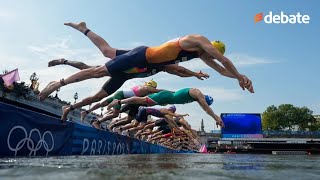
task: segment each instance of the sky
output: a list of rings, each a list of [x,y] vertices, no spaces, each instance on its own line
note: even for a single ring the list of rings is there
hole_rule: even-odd
[[[262,113],[269,105],[292,104],[299,107],[308,107],[316,114],[320,114],[320,85],[319,74],[320,62],[317,54],[320,50],[319,46],[320,2],[316,0],[304,1],[293,0],[289,1],[227,0],[223,1],[211,0],[186,1],[182,0],[165,0],[159,1],[141,0],[137,1],[121,0],[92,1],[76,0],[62,1],[64,0],[49,1],[31,0],[27,1],[15,0],[8,1],[0,0],[0,27],[1,31],[0,40],[0,71],[19,69],[21,80],[28,81],[31,74],[35,71],[40,79],[40,90],[51,81],[65,78],[78,70],[66,66],[46,67],[49,60],[60,58],[81,61],[90,65],[103,65],[107,60],[86,36],[71,28],[63,25],[64,22],[78,22],[85,21],[90,29],[101,36],[113,47],[129,49],[142,45],[157,46],[171,39],[191,34],[200,34],[211,40],[220,40],[226,44],[226,56],[234,63],[240,73],[244,74],[252,80],[255,90],[254,94],[242,90],[239,86],[237,80],[225,77],[211,69],[198,59],[179,64],[194,71],[202,70],[212,75],[209,79],[202,81],[195,78],[181,78],[164,73],[160,73],[150,78],[130,80],[123,85],[120,89],[126,89],[152,79],[157,80],[159,88],[174,90],[187,87],[195,87],[212,96],[215,101],[211,107],[215,113]],[[93,79],[63,87],[59,93],[59,98],[73,102],[73,93],[78,92],[80,100],[99,91],[108,77],[98,79]],[[261,12],[267,15],[271,11],[275,14],[279,14],[282,10],[286,15],[299,13],[310,16],[310,24],[267,24],[263,22],[254,23],[254,15]],[[177,105],[177,113],[187,113],[191,116],[186,118],[193,128],[198,129],[203,118],[206,132],[217,129],[214,120],[209,116],[195,103],[183,105]]]

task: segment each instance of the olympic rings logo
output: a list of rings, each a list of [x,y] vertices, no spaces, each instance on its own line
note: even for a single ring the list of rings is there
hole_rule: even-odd
[[[22,126],[14,126],[10,131],[8,135],[7,141],[8,147],[11,151],[15,152],[15,156],[16,156],[19,150],[23,148],[26,143],[28,150],[30,150],[29,156],[33,154],[35,156],[36,156],[36,152],[42,148],[42,145],[46,151],[46,156],[47,156],[49,152],[53,150],[54,146],[54,139],[52,133],[49,131],[45,131],[42,136],[39,130],[35,128],[30,131],[29,134],[27,133],[26,129]],[[10,139],[12,134],[14,130],[18,130],[18,129],[22,130],[24,133],[24,138],[22,139],[17,143],[15,147],[12,147],[10,143],[11,142]],[[33,139],[31,139],[33,133],[38,134],[39,138],[39,140],[36,144]],[[45,140],[46,135],[47,137],[51,137],[52,145],[49,149],[49,147],[48,143]]]

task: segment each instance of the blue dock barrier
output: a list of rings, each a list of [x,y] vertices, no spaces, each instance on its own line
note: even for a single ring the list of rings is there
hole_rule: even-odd
[[[111,132],[99,130],[73,122],[63,122],[56,118],[11,105],[0,102],[0,145],[0,157],[27,156],[55,156],[78,155],[108,155],[131,154],[173,153],[188,153],[188,151],[180,151],[169,149],[165,147],[153,144],[129,137],[116,134]]]

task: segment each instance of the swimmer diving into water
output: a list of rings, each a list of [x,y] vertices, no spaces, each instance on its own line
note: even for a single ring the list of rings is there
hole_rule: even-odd
[[[88,36],[91,41],[105,54],[112,57],[114,56],[113,60],[109,61],[105,64],[99,67],[84,69],[79,72],[74,74],[67,78],[59,81],[52,81],[40,92],[39,96],[40,100],[44,100],[50,94],[62,86],[92,78],[100,78],[106,76],[113,77],[110,79],[119,78],[122,80],[122,84],[129,78],[125,77],[129,74],[136,74],[138,77],[142,72],[142,74],[153,68],[158,68],[164,65],[169,65],[185,61],[199,57],[201,59],[210,67],[218,71],[224,71],[224,75],[238,80],[241,88],[246,89],[252,93],[254,92],[251,80],[238,72],[231,61],[223,55],[225,51],[225,47],[223,43],[219,41],[210,42],[208,39],[200,35],[188,35],[181,38],[178,38],[165,43],[160,46],[155,47],[139,46],[130,51],[117,50],[109,46],[109,44],[104,41],[94,41],[97,35],[88,29],[85,23],[81,23],[77,24],[73,23],[64,24],[73,27]],[[117,90],[121,86],[109,86],[109,92],[104,92],[109,95]],[[220,66],[215,60],[221,62],[224,67]],[[117,51],[120,55],[116,56]],[[105,49],[101,47],[109,47]]]
[[[108,110],[114,106],[124,104],[141,104],[149,106],[159,105],[174,104],[185,104],[197,101],[201,108],[216,121],[216,124],[222,127],[224,127],[224,126],[223,122],[219,116],[215,114],[211,108],[209,106],[213,103],[213,99],[211,96],[207,95],[203,95],[201,91],[199,89],[193,88],[185,88],[179,90],[175,92],[167,91],[166,90],[143,97],[133,97],[121,100],[114,100],[107,106]]]

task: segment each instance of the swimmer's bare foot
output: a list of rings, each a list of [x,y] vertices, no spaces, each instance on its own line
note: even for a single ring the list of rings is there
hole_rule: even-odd
[[[64,64],[68,61],[63,58],[60,59],[55,59],[48,62],[48,67],[56,66],[57,65]]]
[[[81,113],[81,122],[84,122],[84,120],[87,114],[87,111],[81,111],[80,115]]]
[[[94,121],[92,124],[93,127],[94,125],[94,128],[99,129],[101,129],[100,122],[98,121]]]
[[[134,138],[138,139],[139,134],[134,134]]]
[[[124,130],[126,131],[122,131],[123,135],[130,137],[130,134],[129,130]]]
[[[61,87],[61,82],[57,81],[53,81],[51,82],[40,92],[38,96],[39,96],[39,100],[42,101],[46,99],[50,94]]]
[[[121,134],[121,132],[120,128],[113,128],[113,132],[115,132],[119,134]]]
[[[67,116],[68,114],[71,110],[72,109],[68,106],[63,106],[62,109],[63,115],[62,113],[61,120],[63,121],[67,120]]]
[[[113,127],[113,124],[109,124],[108,126],[107,124],[107,129],[110,131],[112,131]]]
[[[84,22],[77,23],[67,22],[69,23],[64,23],[64,25],[69,26],[83,33],[87,30],[89,29],[86,27],[86,23]]]

